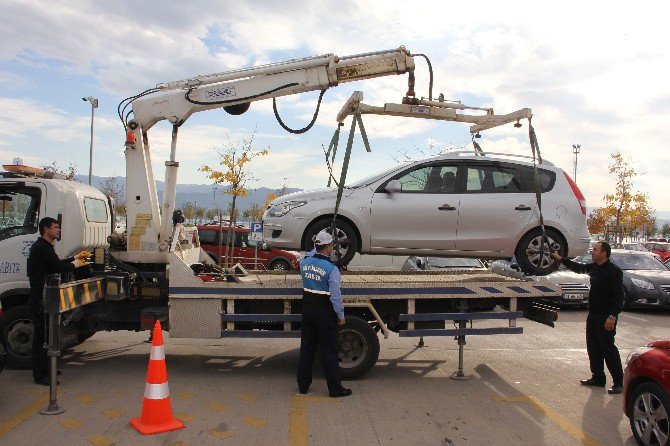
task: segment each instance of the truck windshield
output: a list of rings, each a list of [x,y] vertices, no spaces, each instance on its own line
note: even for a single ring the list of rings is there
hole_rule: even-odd
[[[8,185],[0,188],[0,240],[6,239],[20,235],[33,234],[37,232],[38,215],[40,199],[40,189],[21,186],[14,186]]]

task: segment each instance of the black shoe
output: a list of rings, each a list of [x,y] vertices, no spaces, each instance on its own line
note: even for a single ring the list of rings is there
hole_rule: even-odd
[[[619,394],[623,393],[623,387],[620,385],[614,385],[606,391],[609,394]]]
[[[351,389],[343,388],[341,390],[335,393],[331,393],[330,396],[330,397],[334,398],[341,397],[345,397],[351,395],[352,393]]]
[[[34,378],[34,383],[40,385],[49,386],[51,385],[51,381],[50,378],[45,376],[46,377],[38,378]],[[57,381],[57,385],[60,385],[60,383],[61,382]]]
[[[595,378],[591,377],[593,378],[582,380],[580,380],[580,384],[586,386],[601,387],[605,387],[605,381],[603,380],[599,380]]]
[[[307,394],[309,393],[309,389],[304,389],[306,390],[299,390],[299,393],[303,395]]]

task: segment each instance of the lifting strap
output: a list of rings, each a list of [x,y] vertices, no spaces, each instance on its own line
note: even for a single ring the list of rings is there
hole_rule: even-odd
[[[346,145],[342,168],[338,185],[336,200],[332,221],[330,227],[330,232],[336,240],[336,223],[349,165],[354,136],[356,131],[356,126],[358,125],[366,151],[371,153],[371,150],[363,122],[358,107],[357,107],[353,117]],[[339,124],[331,140],[326,156],[326,161],[328,161],[328,157],[331,156],[331,167],[334,160],[338,145],[340,133],[340,126]],[[341,262],[339,249],[334,249],[338,258],[338,266]],[[331,171],[328,184],[330,187],[332,176],[332,171]]]
[[[542,233],[542,238],[540,246],[540,255],[538,267],[542,267],[542,263],[545,251],[545,243],[551,253],[552,250],[548,238],[544,224],[542,211],[541,186],[537,166],[537,160],[542,164],[542,159],[539,145],[533,125],[530,117],[529,120],[529,138],[532,151],[533,159],[534,185],[535,192],[539,215],[540,226]]]

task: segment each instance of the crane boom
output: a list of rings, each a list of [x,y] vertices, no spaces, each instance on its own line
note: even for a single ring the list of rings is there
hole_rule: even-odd
[[[126,177],[128,248],[122,257],[135,262],[151,262],[161,258],[160,254],[168,251],[173,230],[171,218],[175,205],[178,164],[176,157],[178,129],[194,113],[221,108],[232,114],[241,114],[247,110],[251,102],[312,91],[325,90],[341,83],[399,74],[409,73],[407,97],[414,101],[414,59],[408,50],[401,46],[396,49],[378,51],[342,57],[330,54],[199,76],[158,85],[154,88],[124,101],[119,105],[119,114],[127,130],[126,145]],[[159,207],[151,159],[148,132],[151,127],[165,119],[173,125],[170,158],[165,164],[166,168],[162,203]],[[132,119],[127,121],[130,114],[123,116],[128,103],[132,103]]]

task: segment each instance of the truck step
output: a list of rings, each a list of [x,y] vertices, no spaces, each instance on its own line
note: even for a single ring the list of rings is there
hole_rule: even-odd
[[[399,337],[420,337],[443,336],[454,336],[477,335],[510,334],[523,334],[523,327],[492,327],[490,328],[473,328],[451,329],[426,329],[404,330],[399,330]]]

